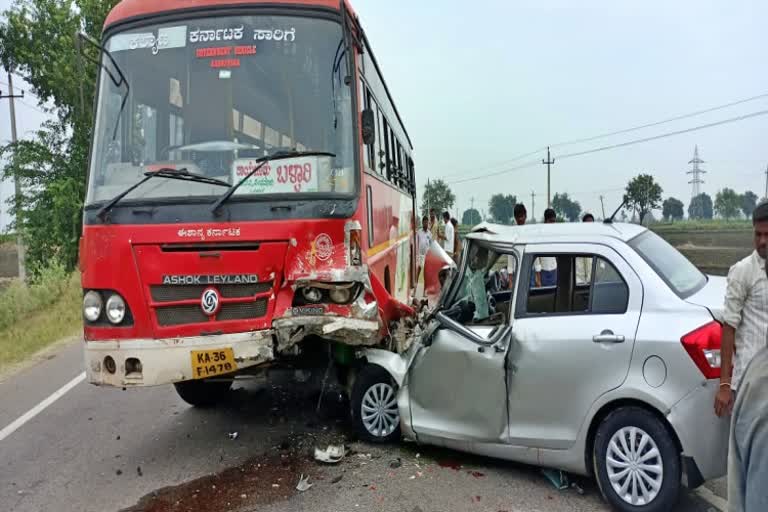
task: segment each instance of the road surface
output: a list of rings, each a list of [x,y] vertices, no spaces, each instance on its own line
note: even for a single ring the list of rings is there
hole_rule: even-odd
[[[212,410],[193,409],[180,400],[171,387],[131,390],[101,389],[85,383],[80,343],[72,343],[0,383],[0,510],[7,512],[49,511],[64,512],[206,510],[329,511],[373,510],[417,512],[462,510],[519,511],[607,511],[593,482],[576,479],[584,494],[574,489],[558,491],[547,481],[538,468],[468,456],[447,450],[410,445],[372,446],[355,441],[347,430],[342,406],[326,401],[319,416],[315,412],[316,397],[277,374],[268,380],[248,382],[233,391],[225,406]],[[724,484],[717,480],[699,492],[685,493],[678,509],[684,512],[723,510]],[[339,464],[323,466],[312,460],[313,447],[343,442],[353,450]],[[313,486],[302,494],[294,489],[301,474],[308,475]]]

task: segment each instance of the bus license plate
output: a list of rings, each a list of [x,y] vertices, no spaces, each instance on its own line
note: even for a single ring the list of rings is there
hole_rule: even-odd
[[[223,348],[222,349],[195,351],[191,351],[191,357],[192,375],[194,379],[199,379],[229,373],[237,370],[237,365],[234,359],[233,348]]]

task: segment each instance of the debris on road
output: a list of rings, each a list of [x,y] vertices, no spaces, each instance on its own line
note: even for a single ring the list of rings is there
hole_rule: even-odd
[[[561,470],[549,469],[541,469],[542,474],[549,480],[556,489],[560,490],[564,490],[570,488],[570,484],[568,476],[565,472]]]
[[[122,476],[122,470],[118,469],[117,471],[116,469],[116,475],[120,476],[121,474]]]
[[[331,484],[335,484],[340,482],[342,479],[343,478],[343,474],[341,475],[339,475],[331,480]]]
[[[324,450],[315,447],[314,458],[318,461],[330,464],[336,464],[344,458],[345,454],[345,447],[342,445],[328,445],[328,447]]]
[[[309,483],[309,476],[306,476],[306,477],[302,474],[296,487],[296,489],[300,492],[304,492],[311,488],[314,485],[311,483]]]
[[[485,474],[479,471],[470,471],[472,470],[466,472],[476,478],[480,478],[485,476]]]
[[[137,474],[139,477],[143,476],[143,474],[142,470],[140,466],[138,466],[137,469]]]
[[[400,468],[402,465],[401,457],[400,459],[399,457],[395,459],[390,461],[389,466],[390,468],[395,469]]]
[[[238,438],[239,434],[238,432],[232,432],[228,434],[230,440],[235,440]]]

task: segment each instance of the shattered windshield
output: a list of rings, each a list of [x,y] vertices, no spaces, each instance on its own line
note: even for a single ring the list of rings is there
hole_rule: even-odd
[[[242,16],[234,17],[211,17],[147,26],[115,34],[104,43],[130,85],[125,108],[120,108],[127,89],[117,86],[102,72],[91,162],[88,203],[104,202],[143,177],[143,173],[161,168],[181,169],[233,184],[256,167],[255,159],[281,151],[324,151],[337,156],[303,156],[267,164],[237,190],[236,195],[255,196],[273,194],[352,194],[355,190],[353,167],[354,149],[350,88],[343,83],[347,73],[340,24],[327,20],[287,16]],[[209,184],[174,180],[153,180],[133,190],[127,199],[142,199],[220,195],[221,189]]]

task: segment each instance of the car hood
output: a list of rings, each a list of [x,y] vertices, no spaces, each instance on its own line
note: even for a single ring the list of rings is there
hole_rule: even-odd
[[[697,292],[685,300],[689,303],[702,306],[708,309],[716,320],[722,322],[724,307],[724,300],[726,291],[727,281],[725,277],[707,275],[707,284]]]

